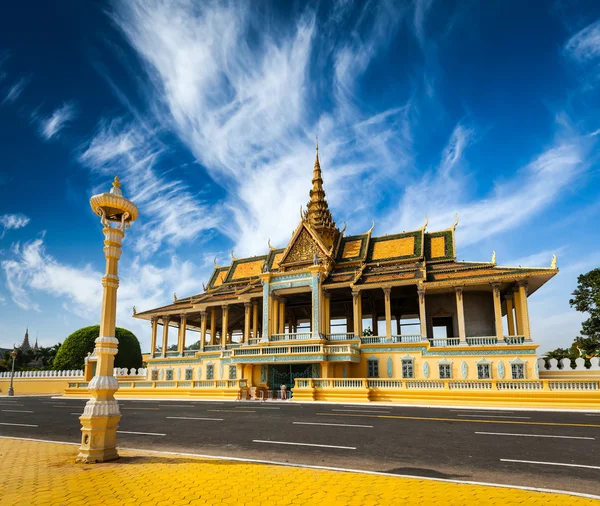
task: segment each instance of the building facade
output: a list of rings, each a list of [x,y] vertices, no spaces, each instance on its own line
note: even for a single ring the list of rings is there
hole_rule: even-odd
[[[373,236],[373,227],[363,234],[349,236],[337,227],[327,203],[317,149],[309,202],[286,248],[270,247],[262,257],[234,258],[228,266],[217,266],[203,292],[155,309],[133,314],[150,322],[152,330],[151,351],[147,363],[150,382],[196,382],[220,380],[236,380],[253,394],[265,390],[292,389],[297,379],[368,379],[419,381],[444,380],[530,380],[539,378],[536,345],[531,336],[527,298],[558,272],[555,257],[550,268],[506,267],[496,265],[495,253],[490,262],[468,262],[456,260],[455,224],[442,231],[427,231],[427,223],[417,230],[378,237]]]

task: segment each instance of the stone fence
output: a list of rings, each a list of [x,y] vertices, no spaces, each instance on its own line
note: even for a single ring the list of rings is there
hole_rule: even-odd
[[[78,378],[84,376],[84,370],[64,370],[60,371],[48,370],[35,370],[33,371],[18,371],[14,372],[14,378]],[[146,368],[141,368],[137,369],[133,368],[114,368],[113,372],[114,376],[123,377],[127,377],[146,378],[147,370]],[[0,372],[0,378],[11,378],[11,372]]]
[[[538,359],[538,367],[540,372],[549,371],[549,372],[564,371],[574,371],[578,372],[589,371],[600,371],[600,357],[594,357],[589,360],[590,367],[586,369],[585,358],[576,358],[573,362],[568,357],[560,360],[554,359],[548,359],[542,358]],[[573,363],[575,367],[571,367]]]
[[[43,378],[72,377],[83,377],[84,373],[83,370],[66,370],[62,371],[46,370],[41,370],[37,371],[18,371],[14,372],[14,378]],[[0,378],[11,378],[11,372],[0,372]]]

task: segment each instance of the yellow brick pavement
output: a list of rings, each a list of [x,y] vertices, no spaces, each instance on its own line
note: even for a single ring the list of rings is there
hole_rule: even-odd
[[[7,505],[202,505],[295,505],[360,506],[430,504],[445,505],[500,505],[525,504],[529,506],[557,504],[573,506],[596,504],[600,502],[578,497],[513,489],[450,483],[426,480],[278,466],[240,462],[155,454],[133,451],[122,451],[120,461],[97,465],[75,464],[76,446],[0,438],[0,504]]]

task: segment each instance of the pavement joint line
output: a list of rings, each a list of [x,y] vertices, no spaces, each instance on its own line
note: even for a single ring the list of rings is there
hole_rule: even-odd
[[[366,425],[344,424],[329,423],[307,422],[300,422],[294,421],[293,424],[300,425],[306,425],[327,426],[349,427],[371,428],[374,426],[370,425]]]
[[[3,404],[9,406],[14,407],[18,407],[16,406],[20,407],[24,406],[24,404],[20,404],[12,403],[10,404],[8,403]]]
[[[600,416],[600,414],[594,414],[586,413],[585,416]]]
[[[131,434],[138,435],[142,435],[161,436],[166,436],[166,433],[155,433],[145,432],[131,431],[127,431],[117,430],[117,433]]]
[[[549,462],[539,461],[519,460],[509,459],[499,459],[503,462],[520,463],[535,464],[546,465],[559,466],[572,467],[592,469],[600,470],[600,466],[595,466],[579,464]]]
[[[3,409],[2,412],[8,412],[25,413],[34,413],[34,411],[24,410],[17,410],[7,409]]]
[[[372,413],[381,414],[390,413],[390,411],[377,411],[359,410],[339,409],[332,409],[332,411],[337,412],[346,412],[365,413]]]
[[[517,419],[531,419],[531,417],[515,416],[492,415],[488,415],[466,414],[459,414],[456,416],[460,417],[464,417],[471,416],[477,418],[503,418],[508,419],[506,418]]]
[[[16,423],[0,422],[0,425],[12,426],[31,427],[37,428],[40,425],[26,424]]]
[[[342,449],[355,450],[357,447],[341,446],[335,445],[313,444],[309,443],[289,442],[280,441],[260,440],[252,440],[252,442],[257,443],[277,444],[299,446],[304,446],[326,448]]]
[[[186,452],[177,452],[124,447],[118,447],[119,450],[161,455],[169,455],[238,462],[244,462],[287,467],[320,470],[325,470],[348,473],[413,479],[436,482],[485,486],[504,489],[509,489],[547,493],[591,499],[600,500],[600,495],[596,495],[564,490],[533,487],[473,481],[400,474],[378,471],[374,471],[346,468],[295,463],[238,457],[210,455]],[[0,435],[0,439],[8,439],[77,446],[81,444],[77,442],[58,441]]]
[[[158,407],[179,407],[186,408],[190,406],[186,405],[160,405],[159,403]]]
[[[159,408],[146,408],[128,407],[123,407],[120,409],[129,410],[159,410]]]
[[[530,437],[552,438],[567,439],[594,440],[594,437],[573,436],[555,435],[549,435],[527,434],[512,433],[492,432],[475,432],[475,434],[482,435],[494,435],[507,436]]]
[[[570,427],[581,427],[600,428],[600,425],[596,424],[585,424],[571,423],[549,422],[523,421],[501,420],[488,420],[468,419],[450,418],[406,416],[394,415],[352,414],[342,413],[317,413],[317,415],[322,416],[368,417],[371,418],[396,419],[414,420],[443,421],[463,423],[485,423],[508,424],[533,425],[559,426]]]
[[[184,417],[172,416],[170,417],[165,417],[168,419],[174,419],[193,420],[197,420],[216,421],[222,421],[225,419],[219,418],[215,418],[195,417]]]

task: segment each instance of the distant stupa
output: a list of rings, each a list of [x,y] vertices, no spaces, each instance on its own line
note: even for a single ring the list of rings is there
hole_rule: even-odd
[[[23,342],[20,348],[23,352],[32,350],[31,349],[31,347],[29,341],[28,327],[27,327]]]
[[[39,347],[38,346],[38,336],[36,333],[36,340],[35,344],[33,348],[34,351],[38,351]]]

